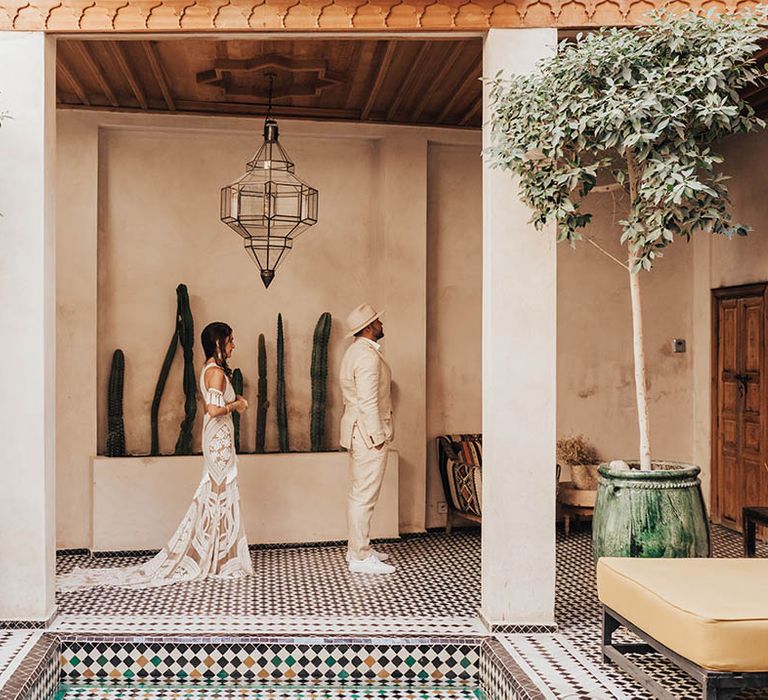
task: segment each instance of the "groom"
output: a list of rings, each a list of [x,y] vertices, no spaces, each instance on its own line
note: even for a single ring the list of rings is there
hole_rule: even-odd
[[[350,488],[348,498],[348,545],[347,558],[349,570],[356,573],[383,574],[394,572],[396,568],[384,562],[389,555],[374,551],[370,545],[370,523],[379,495],[386,467],[388,446],[393,436],[393,423],[391,397],[391,370],[382,357],[379,341],[385,336],[380,315],[367,303],[352,310],[347,319],[349,337],[355,336],[355,340],[347,350],[341,362],[340,380],[344,403],[344,411],[341,421],[340,442],[350,453]]]

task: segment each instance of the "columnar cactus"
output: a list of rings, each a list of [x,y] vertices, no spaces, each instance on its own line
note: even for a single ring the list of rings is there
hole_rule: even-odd
[[[150,453],[153,457],[159,455],[159,409],[162,396],[165,386],[175,354],[178,342],[178,335],[177,328],[174,326],[174,331],[166,353],[156,385],[151,408],[151,446]]]
[[[244,385],[243,376],[241,370],[238,368],[232,372],[232,385],[234,390],[237,395],[242,396],[244,391]],[[235,452],[240,453],[240,414],[236,411],[232,414],[234,429],[234,436]]]
[[[179,340],[182,346],[184,363],[183,374],[183,386],[185,397],[185,417],[180,425],[180,431],[175,450],[176,455],[187,455],[192,454],[192,431],[197,409],[195,373],[193,362],[194,334],[194,327],[186,284],[180,284],[177,288],[177,299],[178,303],[177,316],[177,324]]]
[[[278,313],[277,330],[277,407],[276,407],[280,452],[289,452],[289,442],[287,408],[285,379],[284,362],[284,340],[282,315]]]
[[[124,363],[124,352],[118,348],[113,354],[108,386],[108,415],[106,449],[106,455],[110,457],[119,457],[125,455],[125,439],[123,409]]]
[[[267,396],[267,364],[265,338],[263,334],[259,334],[258,341],[258,382],[257,405],[256,439],[255,448],[255,452],[262,454],[265,450],[266,420],[269,403]]]
[[[314,331],[311,370],[312,398],[310,427],[311,451],[322,451],[324,439],[327,392],[328,344],[332,321],[330,313],[325,312],[319,318]]]

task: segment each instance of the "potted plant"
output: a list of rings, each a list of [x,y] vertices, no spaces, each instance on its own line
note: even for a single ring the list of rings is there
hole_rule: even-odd
[[[746,132],[765,126],[739,92],[762,79],[753,58],[759,48],[765,11],[757,13],[710,15],[655,13],[652,24],[639,28],[606,29],[576,38],[575,43],[561,43],[556,54],[540,62],[536,73],[507,80],[498,75],[491,83],[492,141],[487,153],[493,165],[510,170],[518,177],[522,197],[531,207],[536,228],[555,222],[558,241],[577,242],[592,216],[581,207],[590,193],[613,191],[625,214],[616,231],[627,250],[626,261],[602,251],[627,270],[631,302],[636,398],[639,429],[639,460],[602,464],[593,531],[595,555],[668,556],[706,556],[709,552],[709,533],[696,466],[651,461],[640,283],[640,273],[651,270],[654,262],[677,237],[688,240],[697,232],[728,236],[746,235],[747,228],[733,223],[725,176],[716,169],[722,161],[712,146],[726,135]]]
[[[581,434],[557,440],[556,453],[558,462],[567,465],[570,469],[571,479],[576,489],[587,491],[595,491],[597,487],[599,459],[596,450]]]

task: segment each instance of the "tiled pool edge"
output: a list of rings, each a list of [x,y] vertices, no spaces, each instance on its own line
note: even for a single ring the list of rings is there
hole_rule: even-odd
[[[60,639],[54,634],[44,633],[22,660],[17,668],[0,690],[0,700],[48,700],[52,698],[61,676],[60,655]]]
[[[144,636],[79,636],[75,637],[61,636],[61,677],[66,680],[149,680],[174,679],[191,681],[217,679],[253,681],[350,680],[387,680],[423,682],[465,682],[478,678],[480,638],[412,639],[396,638],[323,638],[304,636],[249,636],[209,638],[194,638],[178,636],[148,638]]]
[[[179,636],[147,637],[135,635],[64,635],[44,634],[0,692],[0,700],[51,700],[59,681],[204,681],[208,679],[242,681],[338,681],[371,680],[457,684],[471,682],[481,683],[490,700],[537,700],[544,697],[497,640],[489,637],[438,638],[364,638],[256,637],[252,636],[205,638]]]

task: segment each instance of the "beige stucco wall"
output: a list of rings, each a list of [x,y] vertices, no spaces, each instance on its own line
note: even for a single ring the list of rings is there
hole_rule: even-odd
[[[638,453],[638,433],[636,413],[628,272],[584,239],[574,248],[561,243],[558,254],[558,436],[583,433],[595,446],[602,458],[611,459],[636,457]],[[682,242],[668,249],[651,272],[641,274],[646,359],[648,375],[651,446],[654,459],[690,460],[692,447],[691,352],[676,354],[672,352],[672,338],[691,340],[692,247]],[[588,205],[595,218],[586,233],[605,250],[619,259],[627,257],[620,244],[617,222],[624,214],[625,201],[607,194],[594,196]]]
[[[331,541],[346,539],[346,484],[348,455],[340,452],[308,453],[296,454],[239,455],[238,480],[242,519],[249,544],[264,544]],[[160,549],[168,542],[187,510],[200,480],[200,458],[193,456],[173,457],[116,458],[93,458],[94,490],[93,551]],[[396,538],[399,533],[398,500],[398,454],[390,449],[380,497],[371,524],[371,537]]]
[[[297,164],[297,174],[320,189],[320,223],[301,238],[267,292],[236,236],[218,221],[218,189],[238,177],[260,142],[260,124],[246,120],[59,111],[59,171],[58,266],[67,272],[58,290],[59,392],[69,398],[58,426],[58,546],[88,547],[91,488],[90,456],[104,447],[106,385],[112,352],[119,346],[126,354],[125,412],[128,451],[147,452],[150,444],[149,410],[154,387],[174,324],[176,284],[183,281],[189,288],[197,335],[210,320],[227,320],[235,329],[237,348],[231,365],[243,368],[247,397],[255,404],[257,334],[266,334],[271,401],[267,440],[269,450],[277,447],[274,416],[276,316],[282,311],[285,325],[289,419],[292,449],[308,448],[309,376],[312,331],[319,313],[328,310],[334,315],[329,372],[334,377],[347,342],[341,323],[351,307],[366,300],[386,308],[385,354],[393,367],[400,466],[400,526],[403,533],[425,528],[426,448],[426,377],[427,143],[479,144],[479,135],[460,131],[281,121],[282,141]],[[161,451],[172,452],[183,413],[180,354],[174,363],[161,406]],[[332,380],[329,393],[329,447],[337,442],[341,399]],[[254,445],[255,411],[248,412],[241,436],[244,450]],[[195,365],[203,362],[199,342],[195,347]],[[94,265],[98,240],[98,286]],[[199,413],[194,437],[199,445]]]
[[[761,175],[768,153],[768,134],[764,131],[744,136],[733,137],[722,143],[721,152],[725,159],[721,169],[732,178],[729,185],[736,220],[753,228],[746,238],[698,237],[694,244],[697,264],[693,300],[693,309],[695,344],[694,415],[693,434],[695,462],[701,465],[706,497],[710,500],[711,460],[711,290],[721,287],[768,281],[768,200]]]
[[[432,144],[429,149],[428,163],[427,232],[427,436],[427,527],[443,525],[446,517],[438,512],[438,506],[445,498],[439,474],[434,437],[446,433],[481,432],[482,369],[481,358],[482,227],[481,156],[479,144],[470,146]]]

